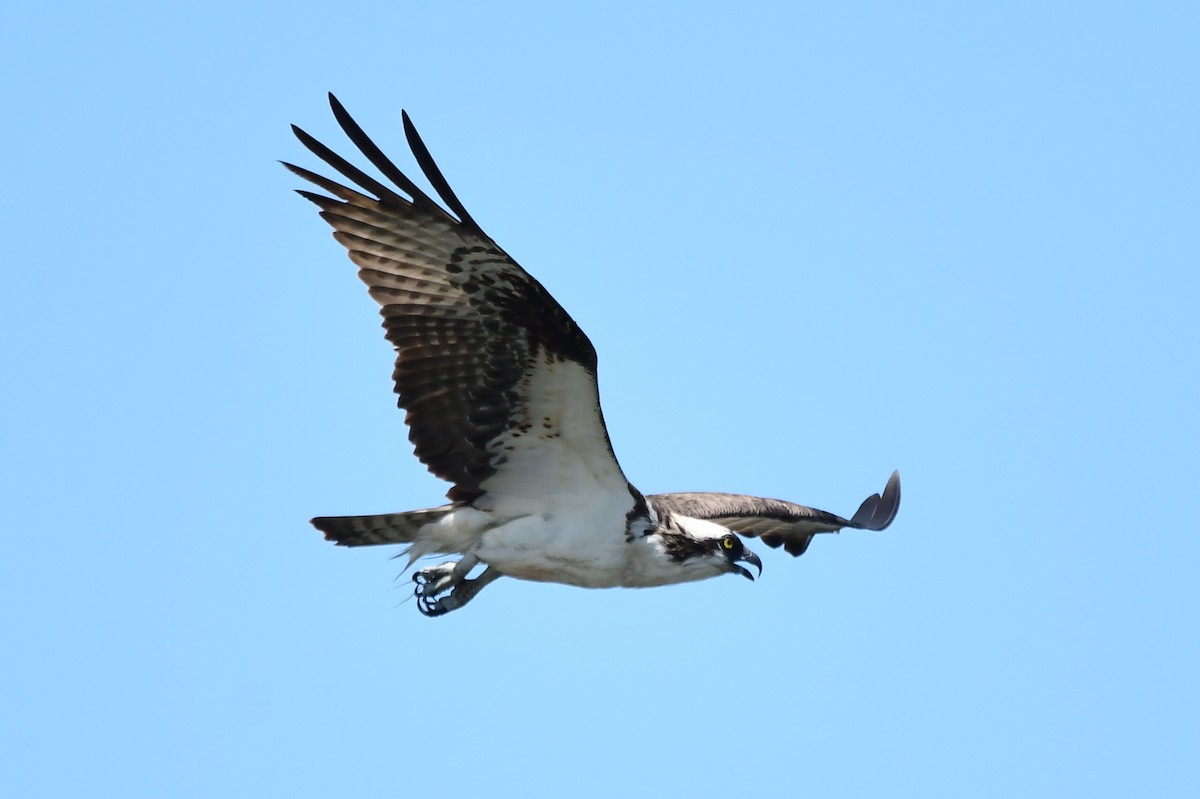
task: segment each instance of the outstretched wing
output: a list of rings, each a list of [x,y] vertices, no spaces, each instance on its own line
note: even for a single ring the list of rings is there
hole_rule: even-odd
[[[781,546],[794,557],[803,554],[815,534],[835,532],[845,527],[879,531],[888,527],[895,517],[900,503],[900,481],[898,471],[892,474],[882,494],[874,494],[865,500],[850,520],[828,512],[780,500],[733,494],[700,492],[650,495],[645,498],[660,516],[666,513],[709,520],[742,534],[758,537],[769,546],[776,548]]]
[[[589,339],[544,287],[506,254],[471,217],[451,189],[406,114],[402,115],[406,138],[419,166],[448,209],[441,208],[384,155],[331,94],[329,100],[338,123],[358,149],[401,193],[365,173],[297,127],[292,128],[302,144],[357,187],[353,189],[298,166],[283,164],[330,195],[298,191],[318,206],[381,309],[387,337],[397,352],[393,378],[417,457],[436,475],[454,484],[446,496],[457,502],[471,502],[490,490],[498,473],[540,460],[531,452],[538,440],[559,439],[561,458],[580,451],[595,462],[567,464],[566,469],[599,476],[605,487],[627,495],[627,484],[611,450],[600,411],[596,380],[596,353]],[[505,490],[521,489],[522,474],[510,474],[502,482]],[[565,468],[560,464],[546,464],[545,470]]]

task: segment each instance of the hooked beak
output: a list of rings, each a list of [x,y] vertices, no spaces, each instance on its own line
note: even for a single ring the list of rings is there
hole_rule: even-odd
[[[752,565],[758,570],[758,576],[761,576],[762,568],[762,563],[758,556],[750,550],[746,549],[738,560]],[[746,567],[739,566],[736,562],[731,564],[732,568],[749,580],[754,581],[755,577]]]

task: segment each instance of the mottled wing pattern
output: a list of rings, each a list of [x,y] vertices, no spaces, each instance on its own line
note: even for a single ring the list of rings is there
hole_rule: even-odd
[[[758,537],[770,547],[781,547],[794,556],[803,555],[815,534],[834,532],[846,527],[879,531],[886,528],[896,516],[900,500],[899,473],[894,471],[881,495],[876,493],[865,500],[850,520],[828,512],[780,500],[733,494],[700,492],[662,494],[647,496],[647,500],[660,515],[667,513],[709,520],[742,534]]]
[[[380,309],[386,334],[397,353],[393,377],[417,456],[436,475],[455,484],[446,495],[457,502],[469,502],[483,493],[480,484],[493,474],[504,456],[492,445],[521,414],[521,382],[534,364],[563,359],[579,364],[598,415],[598,399],[594,383],[596,354],[588,338],[547,291],[504,252],[472,219],[449,187],[406,114],[403,118],[407,140],[420,167],[453,216],[418,188],[379,150],[331,94],[333,112],[351,141],[405,196],[357,168],[297,127],[292,127],[301,143],[358,188],[351,188],[290,163],[289,169],[327,193],[298,192],[321,208],[320,216],[333,227],[335,239],[343,244]]]

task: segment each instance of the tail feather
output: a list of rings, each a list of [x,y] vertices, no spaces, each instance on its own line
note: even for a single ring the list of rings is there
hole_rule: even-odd
[[[388,514],[356,516],[318,517],[311,520],[312,524],[323,533],[326,539],[339,545],[350,546],[414,543],[414,537],[422,527],[438,521],[454,509],[454,505],[445,505],[440,507]]]

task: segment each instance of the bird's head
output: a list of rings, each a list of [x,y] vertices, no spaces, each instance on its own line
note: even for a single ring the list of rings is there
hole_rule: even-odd
[[[753,565],[761,576],[762,564],[758,556],[746,547],[738,536],[726,528],[709,521],[687,517],[674,516],[667,529],[662,532],[663,550],[670,559],[690,570],[708,572],[696,575],[697,579],[722,573],[737,573],[753,581],[756,577],[742,563]]]

